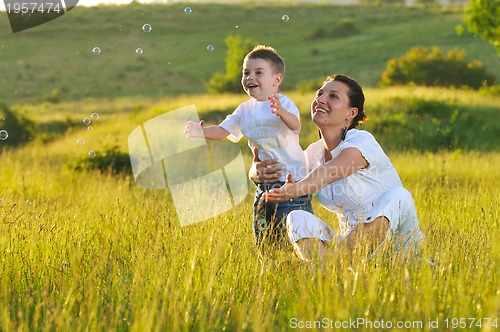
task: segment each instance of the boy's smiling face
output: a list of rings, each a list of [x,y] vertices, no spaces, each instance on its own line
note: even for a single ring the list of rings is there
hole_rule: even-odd
[[[271,64],[266,60],[256,58],[258,59],[245,59],[243,65],[242,80],[241,80],[244,91],[250,96],[259,101],[263,101],[267,100],[267,97],[276,94],[282,81],[283,75],[280,73],[274,73]]]

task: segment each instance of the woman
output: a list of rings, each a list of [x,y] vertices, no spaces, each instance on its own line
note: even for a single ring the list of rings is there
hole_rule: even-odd
[[[395,250],[415,248],[424,236],[420,230],[412,196],[402,185],[400,178],[389,159],[373,136],[369,132],[356,129],[358,125],[366,121],[367,117],[364,112],[364,93],[356,81],[344,75],[328,76],[311,105],[312,120],[320,130],[321,139],[308,147],[305,152],[310,172],[305,178],[298,182],[294,182],[290,174],[287,175],[287,183],[280,188],[270,190],[264,198],[271,202],[283,201],[299,196],[316,192],[319,202],[326,208],[338,214],[341,231],[336,235],[330,226],[307,211],[292,211],[287,218],[287,231],[297,256],[304,261],[311,261],[313,255],[319,250],[320,257],[324,258],[326,243],[336,240],[346,244],[348,249],[353,250],[361,244],[373,252],[388,238],[394,241]],[[249,176],[256,182],[265,182],[276,176],[280,169],[275,167],[278,161],[256,162]]]

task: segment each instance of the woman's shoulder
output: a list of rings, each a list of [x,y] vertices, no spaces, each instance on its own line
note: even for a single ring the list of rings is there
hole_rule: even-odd
[[[319,140],[310,144],[309,145],[306,150],[307,151],[318,151],[316,150],[322,151],[324,148],[324,144],[322,139]]]
[[[306,150],[306,153],[309,155],[313,155],[319,153],[320,153],[324,150],[324,146],[325,146],[322,139],[310,144],[309,145]]]
[[[376,139],[369,131],[356,129],[357,128],[352,128],[354,129],[349,130],[347,134],[345,139],[344,144],[355,146],[362,145],[380,145]]]
[[[368,131],[364,130],[361,130],[354,128],[350,130],[349,130],[346,137],[346,140],[360,139],[369,140],[376,140],[372,134]]]
[[[349,130],[345,141],[343,145],[343,149],[353,147],[358,149],[370,164],[377,164],[388,158],[379,143],[371,133],[365,130],[352,129]]]
[[[312,143],[306,148],[305,153],[308,164],[309,170],[313,170],[312,169],[320,164],[320,160],[322,160],[324,155],[324,144],[322,139],[321,139],[317,141],[313,143]]]

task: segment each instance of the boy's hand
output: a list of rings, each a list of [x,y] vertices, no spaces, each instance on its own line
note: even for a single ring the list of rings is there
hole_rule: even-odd
[[[277,94],[275,94],[273,95],[268,97],[269,102],[270,100],[271,106],[271,112],[276,115],[279,116],[281,115],[284,110],[284,109],[281,104],[279,97]]]
[[[299,117],[291,113],[284,109],[280,101],[278,94],[275,94],[268,97],[268,99],[270,102],[271,109],[271,113],[272,113],[279,117],[288,128],[293,131],[300,132],[300,122]]]
[[[205,120],[202,120],[198,123],[197,123],[193,121],[188,121],[185,126],[184,135],[185,133],[186,138],[205,138],[203,129],[204,121]]]

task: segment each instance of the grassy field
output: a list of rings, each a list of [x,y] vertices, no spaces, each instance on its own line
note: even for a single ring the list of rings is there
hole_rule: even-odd
[[[479,59],[499,78],[500,63],[493,47],[472,34],[455,35],[455,27],[462,22],[462,7],[441,8],[434,5],[415,7],[367,5],[360,6],[240,4],[236,5],[190,4],[194,12],[186,15],[184,3],[164,5],[131,5],[120,7],[76,8],[63,17],[34,29],[12,34],[5,13],[0,13],[0,95],[14,115],[30,119],[29,134],[15,149],[10,143],[20,134],[9,128],[9,138],[0,142],[0,331],[282,331],[303,327],[373,330],[475,330],[494,331],[500,329],[500,210],[498,203],[500,148],[500,96],[467,90],[412,87],[375,88],[388,59],[402,55],[412,46],[439,46],[446,50],[456,47],[465,48],[469,59]],[[169,190],[141,190],[126,167],[117,173],[88,169],[92,161],[113,161],[128,154],[127,139],[132,130],[146,121],[172,110],[194,103],[206,123],[216,123],[247,98],[243,94],[207,96],[204,84],[215,72],[224,69],[225,38],[232,33],[275,47],[286,58],[287,70],[284,89],[302,112],[301,144],[304,148],[319,137],[309,118],[309,104],[314,94],[294,89],[301,83],[339,71],[354,77],[366,88],[368,122],[365,126],[380,141],[414,198],[422,230],[427,235],[422,249],[425,256],[436,260],[432,268],[422,257],[410,262],[384,253],[368,263],[359,253],[350,259],[343,253],[330,250],[324,273],[299,264],[286,243],[271,249],[261,259],[254,245],[251,224],[252,186],[244,202],[226,213],[191,226],[181,227]],[[328,33],[337,23],[350,18],[361,33],[342,38]],[[314,202],[316,214],[336,227],[337,219]],[[247,169],[250,165],[251,156],[245,140],[241,145]],[[95,112],[100,116],[87,126],[81,121]],[[154,30],[145,34],[140,28],[148,22]],[[0,130],[7,123],[0,107]],[[326,35],[316,39],[322,27],[328,27]],[[102,50],[98,56],[91,52],[96,45]],[[139,46],[145,51],[141,56],[134,52]]]
[[[438,46],[446,50],[458,47],[466,51],[468,60],[477,59],[483,62],[491,73],[500,78],[500,63],[494,47],[468,32],[458,37],[454,29],[463,21],[463,7],[442,8],[435,5],[416,7],[377,5],[343,6],[323,5],[267,4],[190,4],[193,10],[191,14],[184,13],[185,3],[164,5],[132,5],[116,7],[75,8],[66,15],[47,24],[15,34],[11,33],[5,13],[0,13],[0,99],[12,104],[21,102],[38,103],[44,100],[60,101],[87,100],[122,97],[155,98],[185,94],[199,94],[206,91],[204,84],[215,72],[224,70],[226,51],[225,38],[229,35],[238,35],[276,48],[285,59],[287,65],[285,89],[293,89],[302,81],[316,80],[334,72],[341,72],[356,78],[366,86],[376,87],[389,59],[401,56],[414,46]],[[339,35],[332,31],[345,20],[352,22],[359,33],[351,35],[352,29]],[[146,22],[152,26],[151,33],[144,33],[141,28]],[[99,55],[92,54],[92,49],[97,46],[102,50]],[[135,51],[139,46],[145,52],[138,56]],[[215,46],[213,51],[207,51],[208,44]],[[289,15],[287,23],[281,19],[283,15]]]
[[[127,152],[127,137],[131,130],[148,119],[173,109],[195,103],[203,119],[215,121],[245,98],[241,95],[213,96],[201,95],[159,99],[149,98],[61,102],[55,106],[48,104],[22,105],[15,109],[46,123],[70,117],[79,123],[93,112],[99,112],[99,120],[92,122],[93,132],[82,124],[72,127],[60,137],[47,142],[34,137],[30,143],[15,149],[3,149],[0,161],[0,331],[96,330],[141,331],[239,330],[284,331],[301,326],[332,327],[348,325],[363,330],[451,330],[465,323],[467,329],[493,331],[500,327],[500,237],[498,195],[500,183],[498,122],[494,119],[500,107],[499,98],[470,91],[415,88],[367,89],[367,110],[371,118],[367,126],[383,144],[407,188],[413,193],[422,229],[427,236],[423,248],[423,254],[436,260],[434,269],[421,259],[411,263],[385,254],[366,264],[360,255],[350,261],[340,252],[331,252],[324,273],[306,268],[294,258],[288,245],[271,251],[260,261],[254,245],[251,228],[251,194],[236,208],[213,219],[185,227],[180,227],[169,191],[150,191],[139,188],[130,174],[92,171],[75,172],[69,165],[92,150],[102,153],[101,146],[117,145],[121,151]],[[309,124],[307,107],[313,95],[290,92],[290,96],[300,106],[304,128],[301,137],[304,146],[316,139],[317,132]],[[444,136],[452,139],[427,148],[418,142],[429,133],[417,129],[423,126],[440,133],[442,127],[459,128]],[[315,202],[315,213],[336,227],[337,220]],[[386,130],[397,126],[414,131],[414,142],[397,130]],[[250,161],[249,148],[243,147],[247,168]],[[83,146],[77,143],[79,137],[87,140]],[[424,112],[428,107],[434,110],[431,116]],[[490,140],[488,144],[474,144],[480,140]],[[391,141],[406,143],[406,149]],[[433,109],[444,107],[443,115]]]

